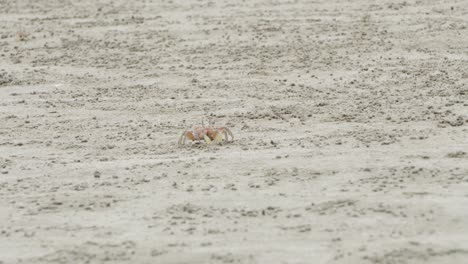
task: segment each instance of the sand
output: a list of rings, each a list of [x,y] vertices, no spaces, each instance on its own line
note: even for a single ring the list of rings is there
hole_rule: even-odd
[[[206,1],[202,0],[115,1],[1,0],[0,5],[0,263],[394,263],[468,263],[468,2],[464,0],[417,1],[307,0]],[[231,128],[236,140],[222,145],[191,144],[177,146],[180,133],[203,122]]]

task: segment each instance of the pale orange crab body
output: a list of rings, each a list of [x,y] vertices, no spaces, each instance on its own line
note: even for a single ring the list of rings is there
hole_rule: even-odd
[[[219,144],[229,141],[229,136],[231,141],[234,139],[232,132],[228,128],[224,127],[196,127],[192,130],[187,130],[183,132],[179,139],[178,144],[180,145],[184,145],[187,139],[200,142],[203,140],[208,144],[214,143]]]

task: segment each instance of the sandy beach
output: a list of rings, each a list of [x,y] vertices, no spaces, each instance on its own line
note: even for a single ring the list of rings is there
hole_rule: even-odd
[[[110,1],[0,0],[0,264],[21,263],[291,263],[468,264],[468,2],[464,0],[391,1],[339,0],[256,0],[252,1],[162,0]],[[235,140],[224,144],[176,144],[182,132],[204,123],[231,129]]]

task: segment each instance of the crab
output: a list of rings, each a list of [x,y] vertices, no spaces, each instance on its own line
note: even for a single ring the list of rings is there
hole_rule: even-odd
[[[229,135],[231,141],[235,139],[232,133],[228,128],[224,127],[212,127],[214,126],[205,127],[203,124],[202,127],[195,127],[191,130],[185,130],[180,137],[178,143],[180,145],[184,145],[187,139],[194,141],[201,142],[203,139],[207,144],[211,144],[213,142],[216,144],[221,144],[225,142],[229,141]]]

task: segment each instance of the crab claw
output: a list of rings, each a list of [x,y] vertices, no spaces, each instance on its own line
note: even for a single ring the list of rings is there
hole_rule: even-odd
[[[211,140],[207,135],[204,135],[204,139],[207,144],[211,144],[212,141]]]
[[[217,144],[221,144],[223,141],[223,135],[221,133],[217,133],[214,139],[215,143]],[[226,139],[227,141],[227,136]]]

